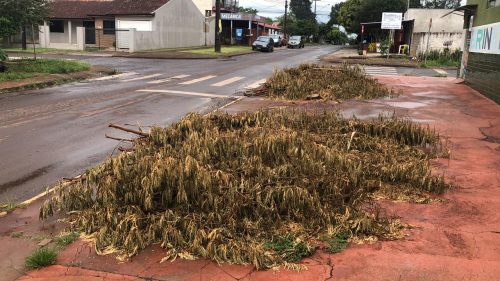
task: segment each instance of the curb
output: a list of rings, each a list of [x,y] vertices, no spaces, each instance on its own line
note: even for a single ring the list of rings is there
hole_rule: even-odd
[[[402,67],[420,69],[428,69],[437,68],[447,70],[455,70],[458,68],[454,67],[445,66],[439,67],[421,67],[418,65],[391,63],[368,62],[363,62],[364,59],[344,59],[340,58],[336,59],[325,59],[325,57],[324,56],[321,60],[328,63],[344,63],[354,65],[378,66],[391,67]],[[360,60],[356,62],[351,61],[354,60]]]
[[[196,55],[183,57],[184,56],[174,56],[176,55],[161,57],[163,56],[149,56],[143,54],[147,54],[149,53],[142,53],[142,55],[139,52],[138,55],[113,55],[112,57],[128,58],[147,59],[153,59],[174,60],[208,60],[227,59],[235,57],[254,54],[258,53],[254,51],[253,51],[252,52],[246,53],[237,53],[230,55],[224,55],[212,57],[213,56],[205,56],[201,55],[197,56]]]

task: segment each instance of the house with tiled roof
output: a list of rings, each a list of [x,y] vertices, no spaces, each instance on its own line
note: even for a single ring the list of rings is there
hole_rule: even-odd
[[[213,0],[63,0],[53,0],[51,4],[51,14],[40,30],[39,41],[41,47],[79,50],[90,47],[118,50],[131,51],[198,46],[209,45],[213,43],[215,24],[214,19],[208,11],[212,10]]]

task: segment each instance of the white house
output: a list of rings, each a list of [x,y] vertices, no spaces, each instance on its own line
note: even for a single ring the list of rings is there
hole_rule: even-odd
[[[41,47],[52,48],[81,50],[87,47],[109,48],[131,52],[145,50],[212,45],[214,40],[215,21],[211,15],[213,0],[150,0],[146,1],[130,0],[53,0],[50,17],[40,29],[39,43]]]

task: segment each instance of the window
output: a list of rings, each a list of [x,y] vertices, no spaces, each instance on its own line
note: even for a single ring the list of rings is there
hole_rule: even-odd
[[[49,28],[51,33],[63,33],[65,32],[64,28],[65,30],[64,24],[65,26],[64,20],[52,20],[48,23],[50,24]]]
[[[104,20],[103,23],[103,34],[115,35],[115,21],[113,20]]]

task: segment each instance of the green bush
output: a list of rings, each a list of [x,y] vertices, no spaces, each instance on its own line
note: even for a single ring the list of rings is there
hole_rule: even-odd
[[[381,53],[384,55],[387,55],[389,53],[391,45],[391,42],[389,38],[385,38],[385,39],[381,41],[380,46]]]
[[[2,61],[2,62],[7,60],[8,59],[8,55],[7,54],[4,50],[0,49],[0,61]]]
[[[74,242],[80,235],[80,233],[78,232],[68,232],[70,233],[63,234],[55,238],[55,242],[57,246],[63,248],[68,245]]]
[[[273,251],[283,258],[286,262],[299,262],[303,258],[309,256],[314,252],[314,248],[307,243],[299,239],[294,238],[293,235],[288,235],[284,236],[280,236],[273,239],[272,241],[265,244],[265,249]]]
[[[26,263],[25,263],[28,268],[33,268],[35,269],[45,267],[54,264],[57,256],[57,252],[55,250],[47,248],[41,248],[39,249],[38,249],[28,257],[27,256]]]
[[[430,50],[427,54],[427,59],[426,57],[426,53],[424,52],[418,54],[418,59],[423,62],[426,58],[426,63],[422,63],[420,67],[438,67],[443,66],[458,67],[462,56],[462,52],[458,49],[451,51],[447,48],[443,50]]]
[[[327,248],[330,253],[339,253],[346,249],[348,245],[349,234],[345,233],[339,233],[337,234],[332,236],[327,239],[328,246]]]
[[[342,32],[338,29],[333,29],[329,32],[328,36],[328,40],[329,40],[333,43],[339,45],[343,45],[348,42],[349,39],[348,38],[346,34]]]

